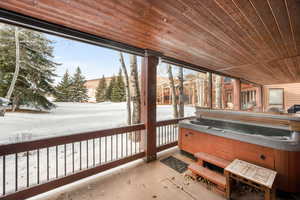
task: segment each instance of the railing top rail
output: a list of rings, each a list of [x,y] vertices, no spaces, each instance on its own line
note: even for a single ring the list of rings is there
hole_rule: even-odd
[[[100,130],[76,134],[59,136],[57,137],[46,138],[35,140],[23,142],[8,144],[6,144],[0,145],[0,156],[11,154],[19,153],[28,151],[37,150],[37,149],[50,147],[76,142],[102,137],[107,136],[129,132],[141,130],[145,130],[145,125],[143,124],[136,124],[138,125],[127,126],[116,128]]]
[[[195,116],[190,116],[192,117],[185,117],[173,119],[158,121],[156,124],[156,126],[162,126],[166,125],[175,124],[179,122],[180,121],[190,119],[195,118]]]

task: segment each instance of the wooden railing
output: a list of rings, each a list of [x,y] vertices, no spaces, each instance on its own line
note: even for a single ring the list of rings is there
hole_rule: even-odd
[[[130,126],[71,135],[70,135],[12,144],[0,145],[0,176],[2,180],[0,184],[1,192],[0,199],[24,199],[35,195],[95,174],[134,160],[144,157],[145,153],[140,149],[140,132],[145,129],[144,124]]]
[[[172,147],[177,146],[178,142],[178,133],[179,135],[178,128],[178,123],[183,120],[194,118],[195,117],[183,117],[185,118],[180,118],[167,120],[159,121],[156,124],[156,142],[157,150],[158,152]]]
[[[69,135],[11,144],[0,145],[0,199],[24,199],[50,190],[98,173],[118,166],[144,157],[145,153],[141,144],[141,135],[145,129],[145,124],[136,125],[123,127]],[[162,121],[157,122],[157,151],[161,151],[177,145],[178,135],[178,122],[186,118],[175,119]]]

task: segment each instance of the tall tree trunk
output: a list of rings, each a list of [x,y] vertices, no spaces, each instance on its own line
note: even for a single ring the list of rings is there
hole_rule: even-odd
[[[131,95],[133,95],[131,97],[133,105],[132,116],[132,124],[139,124],[141,121],[141,103],[140,94],[138,77],[137,62],[137,57],[134,55],[130,55],[130,66],[131,72],[130,79],[132,91]],[[135,131],[134,135],[131,135],[131,139],[136,142],[141,140],[141,135],[140,131],[136,132]]]
[[[183,74],[183,68],[181,67],[179,67],[178,75],[179,85],[179,117],[184,117],[184,88],[183,81],[184,83]]]
[[[207,82],[207,90],[206,94],[207,106],[208,108],[212,108],[212,74],[211,72],[207,72],[206,74]]]
[[[19,97],[18,96],[14,96],[13,98],[12,105],[12,111],[15,112],[18,108],[19,110],[19,103],[20,105],[19,101]]]
[[[130,99],[131,95],[130,94],[129,79],[128,74],[124,60],[123,54],[121,52],[119,53],[121,66],[124,76],[124,82],[126,94],[127,111],[127,124],[130,125],[131,125],[131,103]]]
[[[19,38],[19,31],[18,27],[15,27],[15,43],[16,49],[15,66],[15,71],[12,79],[11,84],[9,88],[5,98],[9,100],[10,100],[16,83],[18,77],[20,66],[20,55]],[[4,109],[3,114],[4,116],[5,111]]]
[[[202,75],[201,77],[201,73],[198,73],[197,76],[197,88],[198,102],[198,106],[203,107],[204,105],[204,91],[205,85]]]
[[[173,76],[172,72],[172,68],[170,64],[168,64],[168,73],[170,88],[171,88],[172,98],[173,112],[173,116],[174,118],[178,118],[178,112],[177,105],[176,92]]]
[[[222,107],[222,103],[221,98],[222,98],[221,93],[221,76],[217,75],[216,74],[216,78],[215,82],[216,81],[215,96],[215,100],[216,108],[220,108],[219,109]]]

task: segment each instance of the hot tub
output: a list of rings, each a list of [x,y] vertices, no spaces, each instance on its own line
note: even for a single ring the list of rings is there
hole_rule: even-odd
[[[251,120],[237,120],[236,116],[232,117],[223,117],[218,116],[218,112],[220,112],[223,116],[225,112],[226,116],[237,115],[233,112],[217,111],[212,116],[210,111],[210,115],[205,115],[206,110],[202,115],[195,119],[183,121],[179,124],[180,131],[179,138],[179,147],[180,149],[193,154],[197,152],[205,152],[231,161],[237,158],[243,160],[278,171],[277,184],[279,189],[289,192],[300,192],[300,143],[294,135],[295,131],[290,130],[288,123],[290,119],[265,116],[268,119],[277,119],[282,120],[281,124],[279,123],[258,123]],[[241,119],[245,119],[254,113],[249,114],[245,113],[238,113]],[[258,119],[261,117],[259,114],[251,117]],[[287,120],[286,125],[283,121]]]

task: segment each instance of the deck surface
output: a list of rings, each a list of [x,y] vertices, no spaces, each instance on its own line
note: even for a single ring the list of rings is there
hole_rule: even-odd
[[[133,200],[152,200],[156,199],[167,200],[225,200],[225,198],[220,195],[209,190],[201,183],[194,181],[185,179],[183,174],[177,172],[159,161],[161,159],[171,155],[189,164],[195,162],[179,153],[178,149],[173,149],[173,150],[166,152],[159,156],[159,160],[148,164],[146,164],[142,161],[138,161],[128,166],[117,169],[88,179],[64,188],[54,191],[32,198],[32,200],[113,200],[124,200],[128,199]],[[251,194],[244,194],[236,198],[234,193],[232,197],[239,200],[259,200],[264,198],[262,196]]]

